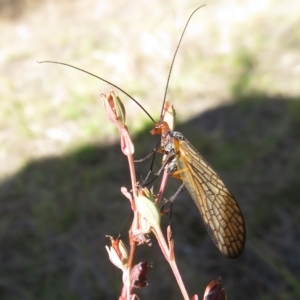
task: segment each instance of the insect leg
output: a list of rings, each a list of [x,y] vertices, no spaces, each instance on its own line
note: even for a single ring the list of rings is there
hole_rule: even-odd
[[[164,169],[168,169],[168,167],[173,160],[174,162],[174,154],[173,152],[169,152],[164,159],[163,163],[160,169],[155,173],[153,178],[148,182],[146,182],[146,181],[151,173],[152,173],[152,169],[148,172],[147,176],[142,186],[146,186],[152,183],[161,173]],[[167,173],[170,174],[169,171],[170,170],[166,170]],[[151,166],[152,168],[153,166],[153,159]]]
[[[151,157],[151,156],[155,155],[156,149],[155,147],[148,155],[143,158],[136,160],[134,160],[135,163],[139,163],[145,161]]]
[[[184,184],[182,184],[173,196],[168,199],[165,199],[165,202],[162,207],[161,211],[163,212],[163,210],[167,203],[171,203],[170,206],[170,210],[171,212],[171,208],[174,201],[177,197],[182,191],[186,190],[186,188]]]
[[[159,139],[156,144],[152,151],[145,157],[141,159],[135,160],[134,161],[134,162],[139,163],[144,161],[148,159],[152,156],[151,162],[148,173],[146,177],[143,181],[142,187],[143,186],[147,185],[151,183],[153,183],[151,182],[157,178],[157,176],[149,183],[145,184],[145,183],[148,179],[152,172],[155,158],[157,152],[159,152],[160,148],[159,149],[160,140],[161,139]]]
[[[173,196],[168,199],[167,201],[173,203],[174,201],[180,193],[186,190],[186,188],[183,182],[182,184]]]
[[[172,213],[173,203],[175,199],[182,191],[186,190],[186,188],[184,184],[182,184],[173,196],[166,200],[164,204],[161,209],[161,212],[164,213],[169,213],[169,223],[171,230],[171,232],[173,232],[172,225]],[[166,212],[164,212],[164,209],[167,203],[169,203],[170,201],[170,206],[168,211]],[[172,239],[172,234],[171,237],[170,239]]]

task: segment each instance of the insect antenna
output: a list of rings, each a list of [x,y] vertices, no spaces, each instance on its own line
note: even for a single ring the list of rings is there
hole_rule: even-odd
[[[161,116],[163,115],[164,105],[166,101],[167,92],[170,80],[171,74],[176,56],[180,46],[182,40],[188,25],[193,15],[200,9],[206,5],[202,5],[194,10],[187,21],[183,31],[180,38],[174,54],[172,60],[170,68],[168,75],[167,81],[164,94],[162,107],[161,112]]]
[[[101,81],[105,82],[114,87],[123,93],[137,104],[146,114],[153,122],[155,122],[153,118],[152,117],[141,104],[125,91],[123,89],[107,80],[90,72],[87,71],[80,68],[66,63],[54,61],[38,61],[38,63],[48,63],[64,65],[65,66],[76,69],[80,71],[90,75],[96,78],[101,80]]]
[[[206,5],[202,5],[194,10],[189,17],[186,23],[183,31],[181,35],[174,54],[171,62],[170,69],[168,75],[164,94],[161,112],[160,115],[161,120],[159,121],[162,121],[163,112],[165,107],[166,98],[169,84],[172,71],[175,59],[180,46],[182,40],[189,23],[193,15],[201,8]],[[151,152],[150,154],[143,158],[138,160],[135,160],[135,162],[141,162],[146,160],[151,157],[152,157],[149,171],[146,177],[142,186],[146,186],[152,183],[159,175],[160,174],[155,174],[154,178],[151,181],[147,182],[147,181],[149,177],[152,172],[155,156],[156,153],[158,148],[158,144],[160,143],[161,139],[162,138],[160,138],[155,147]],[[160,170],[159,173],[161,172]]]

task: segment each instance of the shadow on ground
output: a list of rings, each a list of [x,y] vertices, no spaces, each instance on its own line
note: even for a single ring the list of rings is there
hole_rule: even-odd
[[[229,299],[294,299],[300,297],[300,229],[299,225],[300,211],[299,207],[300,181],[300,148],[299,139],[300,127],[300,103],[294,99],[271,99],[258,95],[236,100],[234,104],[208,111],[178,128],[204,156],[221,176],[237,198],[245,217],[247,228],[247,244],[243,256],[236,260],[230,260],[222,256],[214,246],[205,230],[196,208],[187,193],[182,193],[175,203],[173,217],[175,247],[180,270],[190,292],[202,294],[207,282],[221,276],[226,287]],[[1,183],[0,190],[0,299],[116,299],[121,285],[121,273],[109,262],[104,246],[109,243],[106,234],[117,235],[120,230],[125,237],[129,225],[126,221],[130,215],[129,203],[119,192],[121,186],[130,187],[126,159],[121,155],[119,144],[108,148],[95,145],[86,145],[74,153],[65,156],[30,162],[23,170]],[[182,299],[167,265],[154,242],[152,248],[140,248],[138,258],[154,263],[148,274],[149,285],[138,292],[142,299]],[[138,157],[145,155],[155,142],[149,139],[147,130],[134,139]],[[147,166],[143,169],[139,164],[137,168],[142,177],[146,174]],[[170,181],[171,190],[178,186],[178,180]]]

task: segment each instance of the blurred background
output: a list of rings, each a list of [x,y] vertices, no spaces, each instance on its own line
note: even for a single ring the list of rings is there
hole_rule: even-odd
[[[125,242],[131,218],[128,201],[120,193],[120,186],[131,187],[126,159],[121,153],[116,129],[107,121],[99,94],[110,92],[111,86],[90,76],[64,66],[36,63],[41,60],[53,60],[72,64],[94,73],[120,86],[140,102],[152,116],[158,119],[171,60],[187,19],[196,7],[207,4],[192,17],[175,62],[167,96],[175,106],[177,114],[177,130],[184,134],[222,177],[237,199],[243,212],[247,227],[247,241],[244,254],[238,260],[230,260],[220,254],[211,241],[195,206],[187,192],[182,193],[174,204],[173,221],[176,258],[190,295],[197,293],[201,296],[207,284],[221,275],[229,299],[300,299],[300,228],[299,224],[300,166],[300,50],[300,2],[296,0],[285,2],[276,0],[262,1],[172,1],[44,0],[0,0],[0,274],[0,299],[117,299],[122,284],[120,271],[109,262],[104,246],[110,242],[104,235],[121,235]],[[147,260],[153,264],[148,275],[149,286],[137,291],[141,299],[182,299],[172,274],[153,239],[153,247],[139,247],[136,262]],[[134,140],[137,159],[147,155],[158,140],[148,134],[152,123],[135,103],[120,93],[127,111],[127,124]],[[144,177],[149,167],[147,162],[136,165],[139,179]],[[170,180],[166,198],[180,186],[178,181]],[[159,169],[160,157],[154,167]]]

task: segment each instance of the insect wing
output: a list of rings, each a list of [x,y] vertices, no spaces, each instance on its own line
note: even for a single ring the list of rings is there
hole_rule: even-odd
[[[226,187],[221,179],[192,145],[178,132],[174,132],[174,139],[173,141],[176,154],[177,165],[178,171],[187,189],[199,210],[209,233],[213,241],[217,247],[222,253],[230,258],[237,258],[242,252],[244,247],[246,234],[245,223],[240,209],[237,202],[234,197]]]

